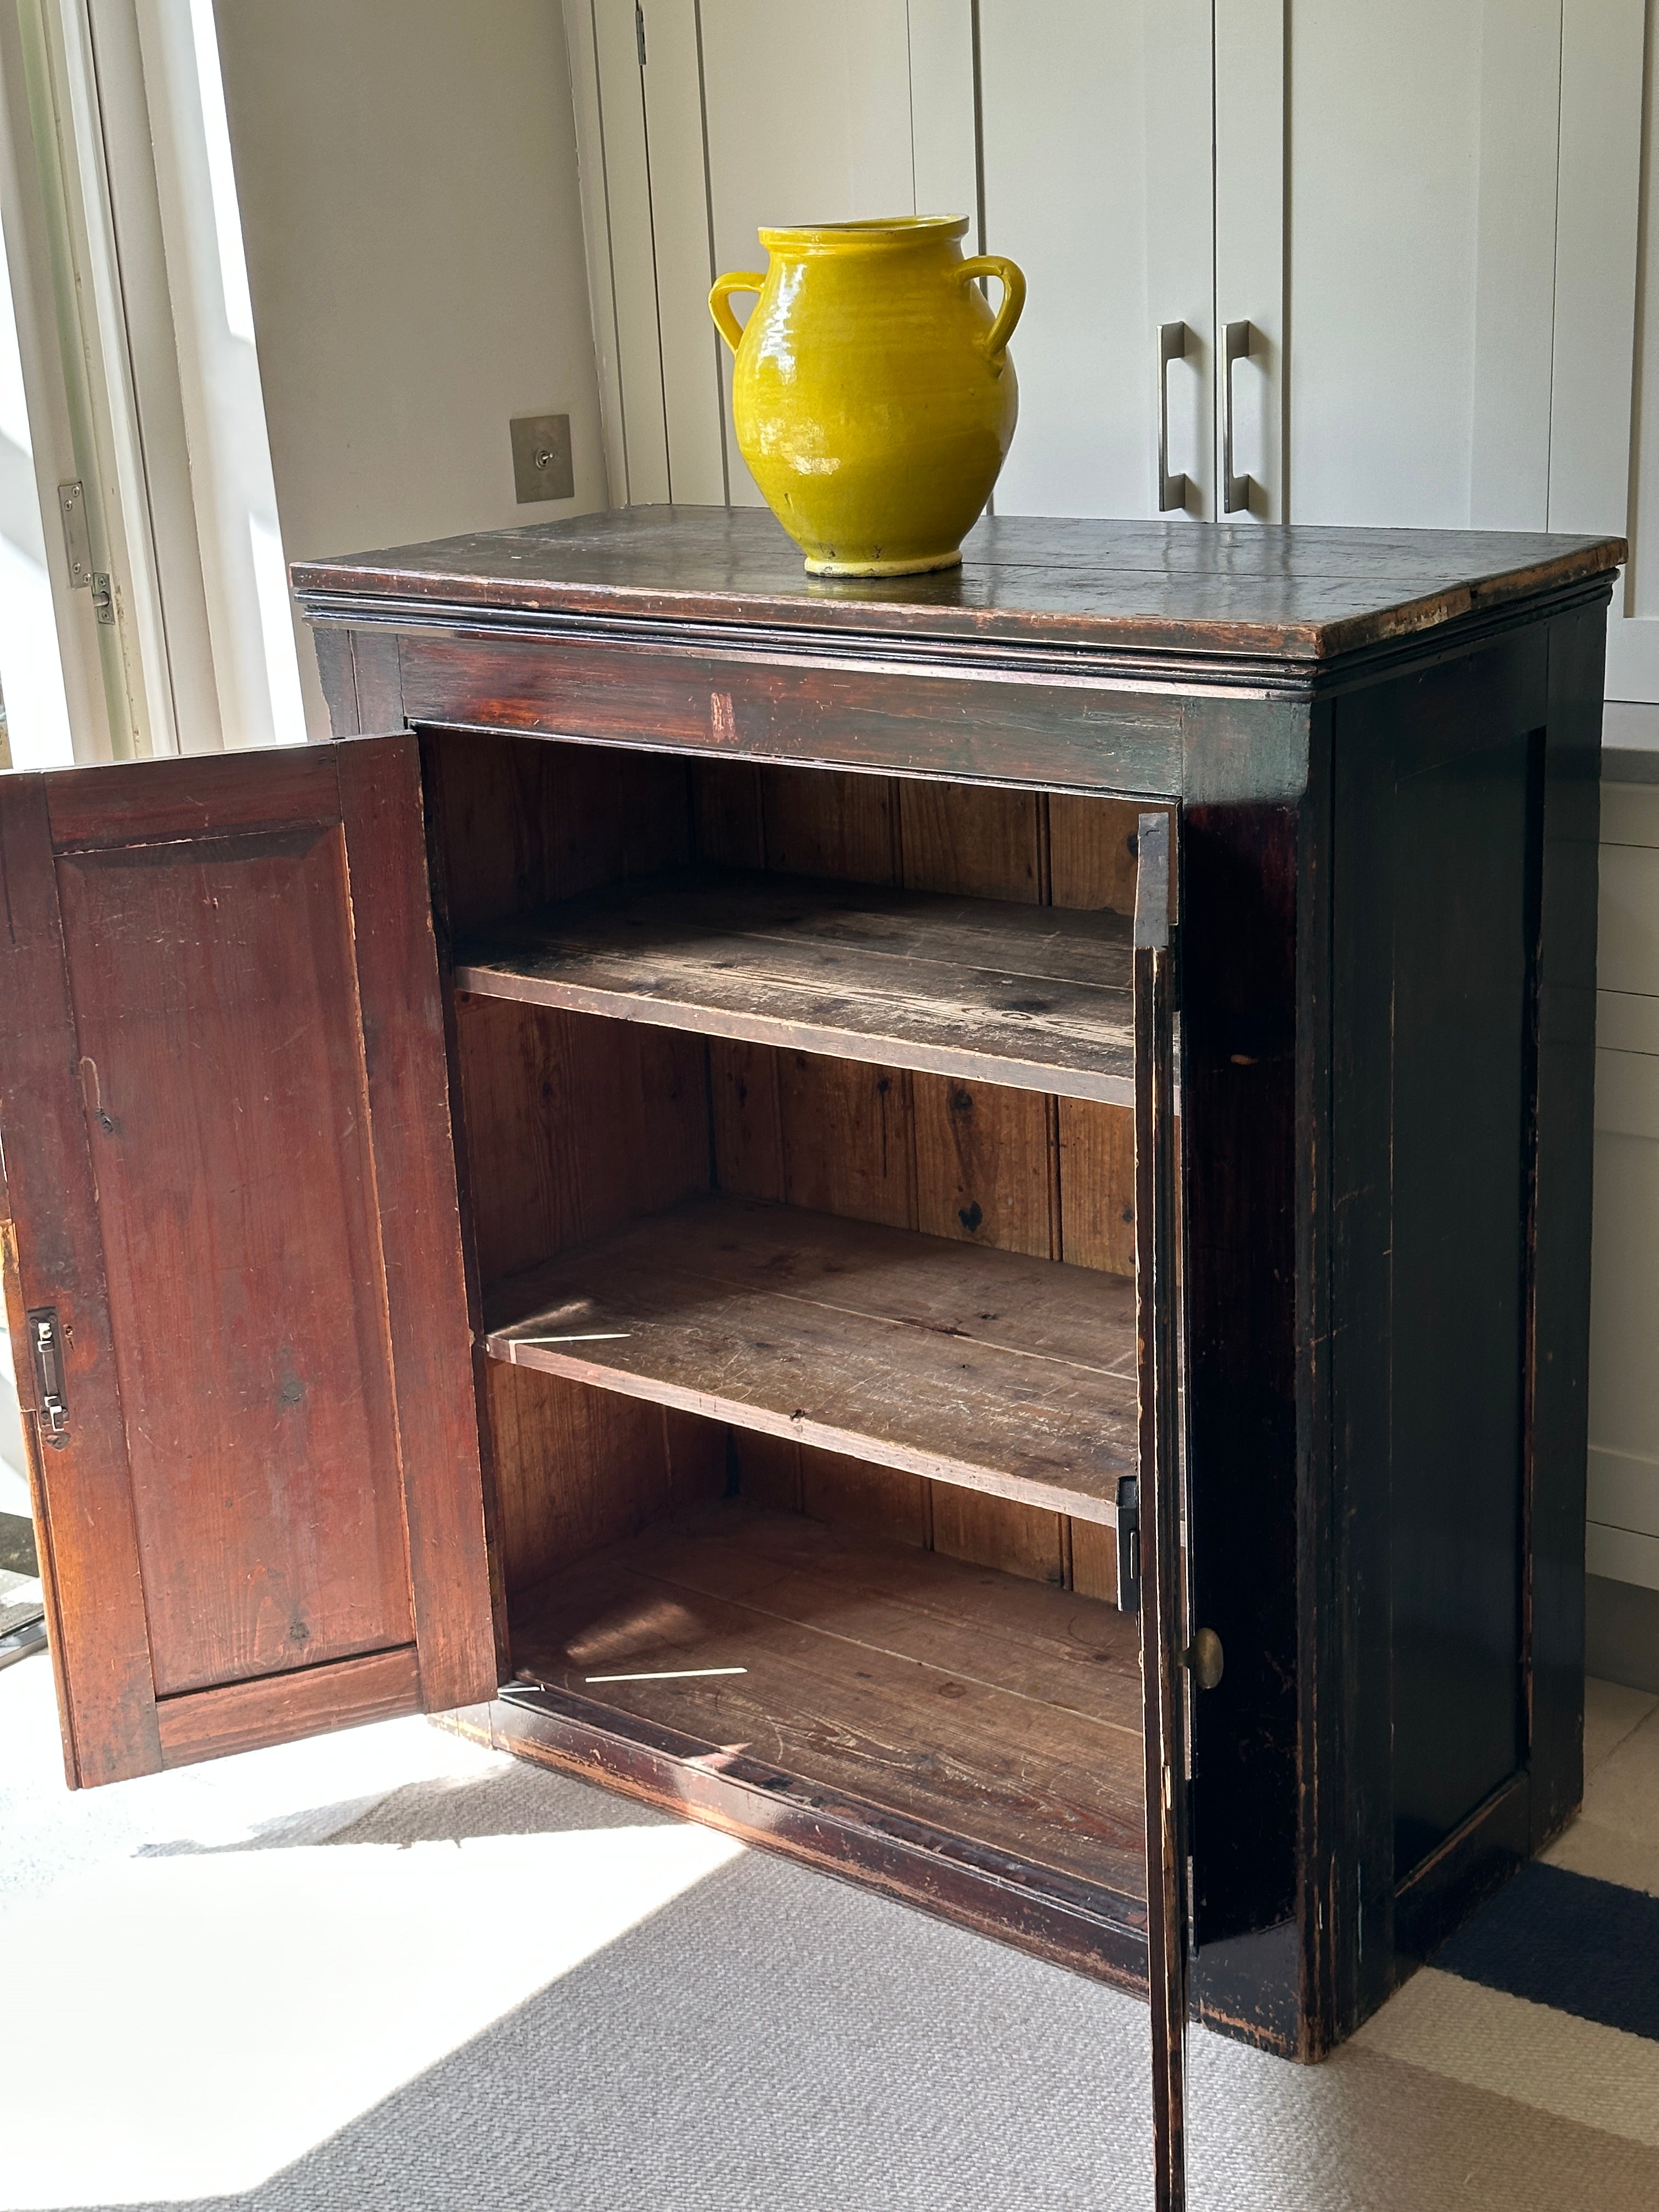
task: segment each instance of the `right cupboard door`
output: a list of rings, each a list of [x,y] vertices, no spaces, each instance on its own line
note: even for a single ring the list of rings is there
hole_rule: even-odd
[[[1218,332],[1250,326],[1231,375],[1235,472],[1249,485],[1231,511],[1264,520],[1354,526],[1622,532],[1628,478],[1644,21],[1642,1],[1401,0],[1384,9],[1352,0],[1287,8],[1281,0],[1215,0],[1216,312]],[[1217,407],[1218,444],[1226,441],[1226,379]]]
[[[1207,163],[1186,159],[1181,149],[1208,141],[1211,98],[1211,9],[1191,0],[1049,0],[1036,15],[1019,0],[981,0],[976,12],[979,137],[985,249],[1012,256],[1028,277],[1027,305],[1012,349],[1020,381],[1020,424],[994,497],[999,514],[1206,519],[1215,512],[1210,422],[1214,392],[1211,180]],[[1159,449],[1181,488],[1160,490]],[[1159,332],[1178,331],[1167,364],[1160,362]]]

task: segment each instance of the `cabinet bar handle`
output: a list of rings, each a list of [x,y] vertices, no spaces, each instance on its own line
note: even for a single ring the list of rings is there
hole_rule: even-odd
[[[41,1440],[58,1449],[67,1442],[67,1418],[63,1338],[57,1309],[39,1309],[27,1313],[27,1324],[34,1370],[36,1407]]]
[[[1253,484],[1249,475],[1234,472],[1234,402],[1233,368],[1237,359],[1249,357],[1255,349],[1255,332],[1249,320],[1231,322],[1224,326],[1223,369],[1223,512],[1228,514],[1249,510]]]
[[[1168,398],[1168,368],[1171,362],[1187,357],[1189,332],[1183,320],[1160,325],[1158,334],[1157,382],[1158,513],[1185,508],[1188,495],[1188,479],[1183,472],[1170,472],[1169,466]]]

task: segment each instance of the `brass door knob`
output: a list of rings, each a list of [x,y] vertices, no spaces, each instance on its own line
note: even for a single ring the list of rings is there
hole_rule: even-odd
[[[1185,1655],[1185,1662],[1199,1690],[1207,1691],[1215,1688],[1222,1679],[1224,1665],[1224,1656],[1220,1638],[1212,1629],[1202,1628],[1196,1632]]]

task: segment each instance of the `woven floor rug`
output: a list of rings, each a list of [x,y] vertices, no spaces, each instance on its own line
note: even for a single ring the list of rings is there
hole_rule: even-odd
[[[9,2000],[0,2078],[0,2212],[189,2206],[196,2212],[1138,2212],[1149,2204],[1146,2012],[1129,2000],[879,1899],[406,1722],[70,1798],[62,1790],[46,1664],[34,1660],[0,1675],[0,1963]],[[1202,2034],[1191,2043],[1193,2212],[1654,2212],[1659,2199],[1659,1723],[1653,1699],[1595,1689],[1586,1814],[1545,1864],[1513,1885],[1326,2066],[1302,2070]]]

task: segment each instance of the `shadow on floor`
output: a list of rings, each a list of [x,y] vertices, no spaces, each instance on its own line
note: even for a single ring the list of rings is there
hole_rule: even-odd
[[[757,1853],[723,1867],[246,2196],[204,2199],[173,2212],[1139,2212],[1149,2203],[1146,2013],[1133,2001],[860,1892]],[[1352,2045],[1321,2069],[1299,2069],[1205,2035],[1192,2042],[1192,2192],[1195,2212],[1644,2212],[1659,2200],[1659,2153]],[[330,1844],[409,1844],[579,1827],[638,1826],[654,1816],[562,1778],[518,1767],[458,1785],[412,1784],[330,1837]],[[537,1899],[507,1894],[477,1941],[508,1944]]]

